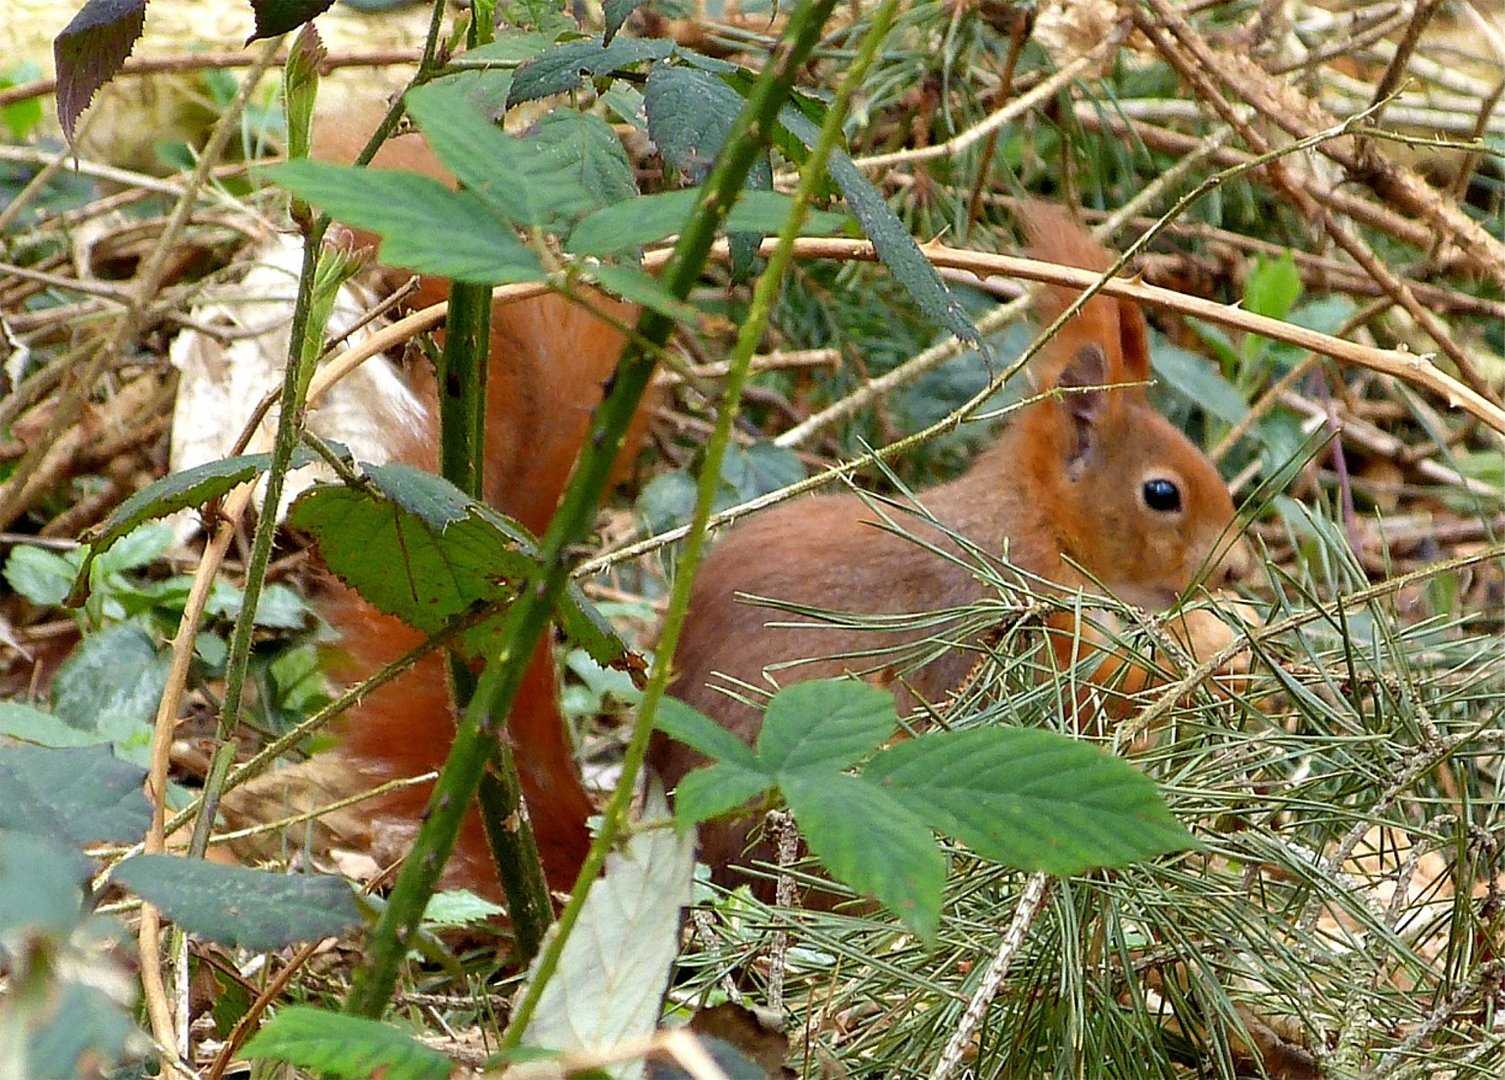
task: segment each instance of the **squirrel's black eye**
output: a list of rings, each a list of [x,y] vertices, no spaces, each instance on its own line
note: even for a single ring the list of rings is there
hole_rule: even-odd
[[[1145,503],[1150,509],[1161,512],[1175,512],[1180,510],[1182,506],[1181,494],[1178,486],[1168,479],[1156,478],[1145,482],[1142,489],[1142,495]]]

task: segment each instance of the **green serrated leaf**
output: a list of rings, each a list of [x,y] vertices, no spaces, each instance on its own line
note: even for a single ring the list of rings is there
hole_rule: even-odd
[[[388,1080],[444,1080],[450,1075],[451,1064],[442,1054],[419,1043],[410,1036],[377,1021],[335,1013],[308,1006],[284,1006],[241,1051],[244,1058],[284,1062],[300,1068],[346,1080],[353,1080],[379,1075]]]
[[[604,27],[604,41],[608,45],[633,11],[644,4],[647,0],[605,0],[603,5]]]
[[[729,764],[716,764],[689,772],[680,780],[675,790],[675,816],[682,826],[688,826],[725,815],[766,794],[774,785],[773,778],[760,770],[742,768]]]
[[[423,925],[433,928],[456,928],[505,915],[505,908],[484,899],[466,890],[458,889],[439,892],[430,897],[423,914]]]
[[[654,243],[680,231],[692,212],[700,193],[697,187],[636,197],[598,210],[581,221],[572,232],[566,244],[566,251],[583,254],[610,255]],[[770,191],[745,191],[733,206],[724,225],[724,232],[775,233],[784,225],[793,204],[789,196]],[[819,211],[808,211],[800,235],[826,235],[843,230],[851,221],[845,215]]]
[[[556,36],[530,29],[513,29],[490,43],[466,50],[465,57],[468,62],[490,61],[512,66],[519,65],[536,57],[553,46],[556,41]],[[514,26],[520,25],[520,20],[510,20]],[[510,11],[511,7],[502,9]]]
[[[97,551],[104,552],[116,541],[147,521],[163,517],[183,509],[198,507],[223,496],[236,487],[253,479],[270,466],[271,454],[252,454],[210,462],[168,475],[140,490],[119,504],[106,520],[84,537]],[[309,463],[310,457],[308,450],[300,449],[295,456],[294,467]]]
[[[556,609],[556,617],[566,638],[584,651],[596,663],[604,668],[631,674],[642,669],[643,660],[613,628],[576,582],[571,581],[564,589]]]
[[[576,37],[579,32],[575,21],[571,14],[574,9],[564,0],[502,0],[498,8],[508,25],[535,31],[546,37],[549,45],[563,36]]]
[[[217,864],[198,859],[166,855],[139,855],[121,862],[114,871],[111,878],[155,905],[185,930],[222,945],[265,951],[337,935],[356,925],[360,918],[349,884],[336,876],[308,874],[290,875]]]
[[[660,700],[654,718],[656,728],[714,760],[745,770],[761,772],[763,768],[753,750],[725,728],[689,705],[675,698],[666,697]]]
[[[870,753],[898,727],[896,707],[891,693],[856,680],[832,679],[802,682],[782,689],[769,701],[756,749],[762,768],[784,780],[787,774],[806,771],[832,775]]]
[[[561,108],[538,121],[528,140],[537,155],[538,174],[558,189],[551,201],[560,216],[575,219],[601,207],[612,205],[637,195],[636,175],[616,134],[602,117]]]
[[[72,747],[97,745],[107,740],[96,730],[80,728],[53,714],[14,702],[0,702],[0,736],[39,746],[52,747]]]
[[[620,120],[645,133],[647,129],[646,114],[642,92],[636,87],[622,80],[615,80],[601,96],[603,105]]]
[[[836,879],[879,901],[926,941],[933,940],[938,925],[946,862],[925,821],[873,783],[842,773],[785,774],[780,783],[787,803],[812,852]]]
[[[96,573],[104,574],[123,573],[148,566],[167,553],[173,542],[173,530],[168,524],[149,522],[131,530],[105,547],[95,546],[94,564]]]
[[[44,836],[60,843],[126,842],[139,839],[149,826],[151,809],[142,791],[146,770],[115,758],[107,747],[54,748],[19,746],[0,748],[0,830]]]
[[[453,191],[431,178],[394,170],[361,168],[304,160],[268,166],[262,171],[269,179],[349,225],[374,232],[382,237],[381,256],[384,263],[474,284],[486,285],[545,280],[546,276],[536,254],[519,240],[509,226],[473,194]]]
[[[408,111],[423,132],[434,153],[463,186],[511,224],[529,227],[542,226],[550,219],[550,205],[558,189],[528,163],[535,143],[507,134],[470,106],[462,87],[438,81],[409,91],[405,98]]]
[[[735,501],[742,502],[768,493],[805,479],[806,473],[805,466],[794,451],[769,441],[761,441],[746,447],[730,446],[722,467],[722,480],[735,494]]]
[[[696,482],[688,470],[679,469],[658,474],[644,486],[635,503],[634,512],[644,523],[648,534],[664,531],[689,521],[694,509],[697,491]]]
[[[931,265],[892,208],[851,159],[843,153],[832,153],[827,165],[828,171],[842,192],[850,209],[873,244],[879,258],[914,301],[924,315],[935,324],[981,350],[986,347],[970,318]],[[780,122],[808,147],[817,142],[820,128],[797,109],[786,106],[780,113]]]
[[[720,74],[694,67],[659,64],[650,73],[643,100],[650,134],[666,160],[696,183],[704,179],[734,125],[745,100]],[[742,280],[750,275],[763,232],[728,229],[733,280]],[[772,190],[772,169],[769,155],[761,154],[748,173],[745,185],[747,192]]]
[[[616,266],[602,264],[591,267],[591,273],[599,285],[607,291],[642,307],[656,311],[681,324],[692,325],[700,318],[700,312],[691,304],[681,300],[666,288],[657,277],[635,266]]]
[[[650,136],[666,160],[696,183],[703,181],[744,105],[744,99],[717,75],[697,69],[660,63],[650,71],[644,91],[644,103]],[[748,187],[761,189],[771,188],[771,170],[765,158],[749,175]]]
[[[600,38],[584,38],[560,44],[539,54],[516,70],[507,103],[509,108],[520,103],[580,88],[584,76],[596,76],[630,67],[643,62],[664,59],[673,51],[672,43],[664,40],[616,38],[604,46]]]
[[[927,735],[891,746],[872,759],[862,776],[882,788],[936,830],[959,839],[980,854],[1017,869],[1069,875],[1097,867],[1121,867],[1165,853],[1196,847],[1197,841],[1169,811],[1152,781],[1124,761],[1087,744],[1052,731],[996,727]]]
[[[437,515],[445,524],[435,525],[435,517],[412,511],[388,496],[329,486],[312,488],[294,504],[288,518],[291,525],[313,533],[326,567],[383,612],[398,616],[425,633],[434,633],[477,603],[504,599],[526,575],[532,563],[532,549],[500,525],[502,519],[473,504],[460,520]],[[448,484],[439,478],[411,471],[435,487]]]
[[[378,491],[402,510],[418,518],[431,529],[441,530],[466,519],[477,505],[452,483],[431,473],[406,464],[380,465],[366,464],[366,474]],[[520,541],[525,539],[520,530],[514,538]]]
[[[535,565],[537,552],[533,538],[517,523],[470,499],[446,480],[406,465],[366,466],[373,490],[361,491],[333,485],[316,485],[293,504],[288,523],[313,533],[326,566],[380,610],[403,619],[424,633],[435,633],[478,604],[505,601]],[[630,670],[637,662],[634,653],[573,584],[563,595],[555,612],[566,635],[604,666]],[[492,619],[466,634],[467,651],[480,654],[500,620]]]

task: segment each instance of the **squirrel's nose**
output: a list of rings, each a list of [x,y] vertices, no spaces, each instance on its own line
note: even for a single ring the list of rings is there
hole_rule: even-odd
[[[1223,588],[1239,583],[1249,583],[1253,580],[1256,563],[1251,546],[1245,537],[1239,536],[1227,544],[1220,557],[1218,564],[1208,582],[1209,586],[1215,588]]]

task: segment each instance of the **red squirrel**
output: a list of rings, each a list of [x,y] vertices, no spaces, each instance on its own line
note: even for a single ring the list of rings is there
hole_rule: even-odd
[[[1058,331],[1035,366],[1037,384],[1072,391],[1027,404],[963,476],[914,497],[933,517],[991,559],[1006,555],[1009,564],[1035,579],[1037,592],[1100,592],[1099,583],[1127,602],[1155,610],[1167,609],[1209,563],[1214,584],[1231,568],[1233,503],[1213,464],[1150,404],[1141,384],[1149,378],[1148,336],[1143,314],[1131,303],[1098,295]],[[893,523],[956,560],[879,526],[879,512],[858,494],[819,495],[786,503],[737,525],[711,549],[694,582],[670,692],[751,743],[762,720],[758,710],[727,695],[738,683],[761,690],[874,666],[857,653],[920,640],[935,629],[882,632],[816,622],[737,600],[740,593],[828,611],[896,615],[956,609],[983,598],[986,591],[957,542],[921,518],[894,511]],[[1101,272],[1110,258],[1063,209],[1035,203],[1021,213],[1035,257]],[[964,682],[978,655],[970,648],[951,646],[896,684],[902,709],[918,697],[938,705]],[[739,880],[724,869],[744,856],[750,825],[723,822],[701,829],[702,859],[724,880]],[[705,760],[689,747],[659,735],[649,761],[668,787]],[[1042,326],[1056,319],[1079,294],[1065,287],[1044,289],[1036,309]],[[1047,619],[1058,661],[1068,665],[1075,647],[1070,613]],[[1118,678],[1125,661],[1108,658],[1091,677],[1097,683]],[[1144,685],[1148,673],[1130,666],[1128,689]]]
[[[916,496],[934,517],[987,553],[1064,590],[1108,588],[1125,600],[1153,609],[1167,608],[1229,538],[1234,513],[1229,493],[1209,460],[1149,404],[1141,385],[1148,377],[1148,342],[1144,317],[1133,304],[1099,296],[1063,327],[1035,367],[1039,385],[1070,391],[1026,406],[964,476]],[[842,674],[853,662],[832,658],[780,669],[783,662],[855,652],[907,639],[847,628],[767,626],[788,618],[735,599],[741,592],[825,609],[880,614],[955,608],[981,598],[986,589],[966,567],[873,525],[877,514],[855,494],[800,499],[738,524],[714,547],[697,575],[671,692],[751,741],[761,714],[717,689],[725,677],[763,687],[770,667],[779,683]],[[547,524],[623,341],[619,330],[557,296],[497,306],[493,312],[486,499],[538,532]],[[564,735],[549,645],[535,653],[509,723],[529,810],[551,886],[568,887],[585,851],[590,805]],[[340,759],[367,784],[437,768],[446,754],[450,724],[442,664],[432,655],[412,671],[366,698],[347,722]],[[368,672],[417,643],[419,635],[345,591],[325,604],[358,673]],[[1024,218],[1038,257],[1100,271],[1108,256],[1063,210],[1037,205]],[[478,819],[471,815],[444,881],[496,896],[496,881]],[[952,647],[906,677],[915,694],[936,703],[961,684],[974,661],[971,650]],[[702,857],[720,877],[744,854],[749,826],[722,824],[703,831]],[[412,825],[422,812],[429,790],[410,788],[361,810],[376,820]],[[656,736],[650,763],[670,787],[702,760],[682,744]],[[408,136],[390,144],[376,162],[443,176],[423,144]],[[347,120],[315,142],[321,157],[349,161],[366,129]],[[405,459],[432,467],[435,435],[431,424],[406,438]],[[1043,292],[1038,315],[1049,322],[1076,297],[1075,290],[1051,287]],[[944,550],[958,552],[956,544],[916,517],[904,527]],[[1072,647],[1069,616],[1048,619],[1063,659]],[[632,308],[594,297],[618,321],[632,322]],[[424,280],[421,301],[441,296],[444,282]],[[629,457],[643,436],[642,413],[624,455]],[[1105,679],[1123,665],[1105,662],[1097,677]]]
[[[486,501],[539,535],[546,529],[586,435],[589,419],[615,366],[637,309],[594,292],[584,295],[585,306],[555,294],[492,306],[484,479]],[[551,646],[544,640],[532,656],[508,723],[528,812],[551,888],[568,889],[589,846],[587,819],[595,811],[581,781],[564,725]],[[336,754],[346,781],[361,781],[365,787],[438,769],[444,763],[453,727],[442,657],[432,652],[399,678],[367,695],[345,720]],[[338,630],[350,677],[366,676],[418,644],[423,636],[393,617],[381,615],[351,590],[333,586],[322,604],[323,615]],[[472,812],[464,827],[443,882],[499,897],[497,881],[478,815]],[[432,786],[406,787],[360,805],[377,847],[382,833],[394,833],[398,848],[424,811]],[[327,161],[352,162],[381,115],[373,110],[353,118],[347,106],[337,122],[316,124],[314,154]],[[415,376],[415,390],[428,407],[429,421],[419,430],[400,433],[397,458],[433,470],[437,455],[436,393],[430,368]],[[400,168],[447,180],[442,167],[416,135],[389,140],[372,167]],[[649,407],[640,408],[618,462],[618,474],[634,457],[644,438]],[[412,303],[419,307],[445,298],[449,284],[442,279],[422,278]]]

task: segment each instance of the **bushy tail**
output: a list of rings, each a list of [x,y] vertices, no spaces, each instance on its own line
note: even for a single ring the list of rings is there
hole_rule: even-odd
[[[488,502],[538,534],[545,530],[584,442],[591,413],[599,402],[625,340],[623,332],[600,315],[624,324],[636,317],[632,308],[597,295],[587,297],[594,310],[552,294],[498,306],[493,310],[488,394],[485,481]],[[508,722],[526,804],[551,886],[569,887],[590,844],[586,821],[595,809],[583,787],[561,714],[552,649],[546,640],[532,655]],[[349,717],[341,751],[364,780],[382,781],[438,769],[447,754],[452,726],[442,661],[431,655],[400,678],[372,693]],[[346,591],[330,600],[325,614],[342,632],[342,648],[351,659],[352,675],[370,673],[415,645],[422,636]],[[449,881],[494,894],[495,879],[479,820],[472,812],[447,872]],[[401,790],[372,804],[373,816],[401,825],[418,821],[429,795],[428,786]],[[620,471],[642,441],[647,410],[641,410],[618,466]],[[411,450],[415,465],[432,466],[433,440],[425,439]],[[426,400],[434,401],[432,384],[424,388]]]

